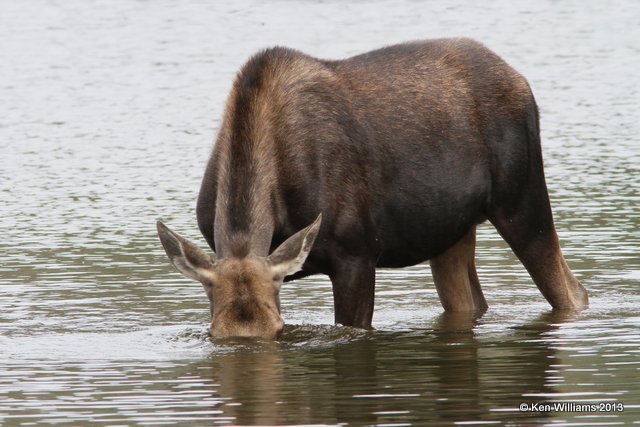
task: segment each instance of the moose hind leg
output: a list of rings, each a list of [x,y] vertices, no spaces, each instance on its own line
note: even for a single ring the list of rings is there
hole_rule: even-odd
[[[562,253],[555,227],[542,167],[541,155],[538,148],[534,157],[530,160],[529,173],[523,186],[516,194],[505,192],[504,197],[496,198],[488,213],[489,219],[523,264],[543,295],[553,308],[563,310],[579,310],[588,306],[588,296],[585,289],[571,272]]]
[[[446,312],[473,312],[482,312],[487,309],[487,304],[482,291],[475,267],[475,226],[472,226],[465,236],[441,255],[430,260],[431,269],[436,288],[442,305]]]
[[[588,296],[584,287],[574,276],[567,264],[561,250],[558,237],[554,227],[550,208],[544,209],[537,209],[524,202],[518,211],[510,215],[504,213],[489,218],[497,230],[510,246],[527,270],[538,288],[554,309],[565,310],[579,310],[588,307]]]

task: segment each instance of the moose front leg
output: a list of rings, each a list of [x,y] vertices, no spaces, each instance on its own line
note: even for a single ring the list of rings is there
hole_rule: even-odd
[[[330,276],[332,283],[334,299],[335,323],[350,326],[365,328],[370,328],[374,309],[375,279],[375,260],[366,258],[344,258],[335,261],[334,271]]]

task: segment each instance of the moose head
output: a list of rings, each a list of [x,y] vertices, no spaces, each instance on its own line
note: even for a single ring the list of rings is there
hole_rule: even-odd
[[[160,240],[173,266],[186,277],[201,282],[210,302],[212,320],[210,330],[212,337],[252,336],[267,339],[275,339],[281,334],[284,324],[280,314],[279,291],[285,277],[300,271],[311,249],[320,228],[321,215],[312,224],[291,236],[267,257],[256,256],[250,252],[242,258],[218,258],[210,256],[195,244],[171,230],[160,221],[156,222]]]

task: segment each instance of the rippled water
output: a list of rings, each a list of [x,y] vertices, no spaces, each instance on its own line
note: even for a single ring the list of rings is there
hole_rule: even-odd
[[[347,424],[360,425],[490,424],[621,425],[640,421],[640,214],[640,116],[640,6],[635,2],[493,2],[468,8],[464,2],[360,1],[184,2],[31,0],[0,3],[0,232],[0,425],[85,425]],[[280,342],[210,341],[205,335],[209,309],[202,289],[173,272],[156,238],[154,223],[158,217],[205,246],[196,229],[194,207],[200,180],[233,75],[250,54],[263,47],[281,43],[323,57],[339,58],[401,40],[466,35],[483,41],[529,78],[541,108],[546,171],[559,232],[568,262],[592,295],[589,310],[566,318],[552,313],[520,264],[488,224],[479,228],[477,264],[490,310],[479,319],[442,315],[427,265],[379,271],[373,332],[333,326],[332,300],[329,280],[319,276],[284,285],[282,293],[283,315],[288,325]],[[522,412],[519,404],[553,401],[624,403],[624,412]]]

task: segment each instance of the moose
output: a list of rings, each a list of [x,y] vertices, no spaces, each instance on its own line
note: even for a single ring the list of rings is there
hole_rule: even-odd
[[[517,256],[554,310],[580,310],[588,306],[587,292],[568,267],[556,234],[543,170],[538,109],[527,80],[487,47],[470,39],[438,39],[393,45],[341,60],[320,60],[289,48],[273,47],[254,55],[238,73],[229,96],[219,132],[201,184],[196,209],[198,227],[214,253],[213,257],[160,222],[156,223],[160,240],[173,266],[185,276],[201,282],[210,301],[212,321],[210,331],[213,337],[246,336],[277,339],[284,327],[280,311],[279,291],[283,282],[319,273],[329,275],[332,285],[336,323],[363,328],[372,327],[376,267],[399,268],[429,261],[439,299],[445,311],[484,312],[487,306],[475,268],[475,229],[488,219]]]

